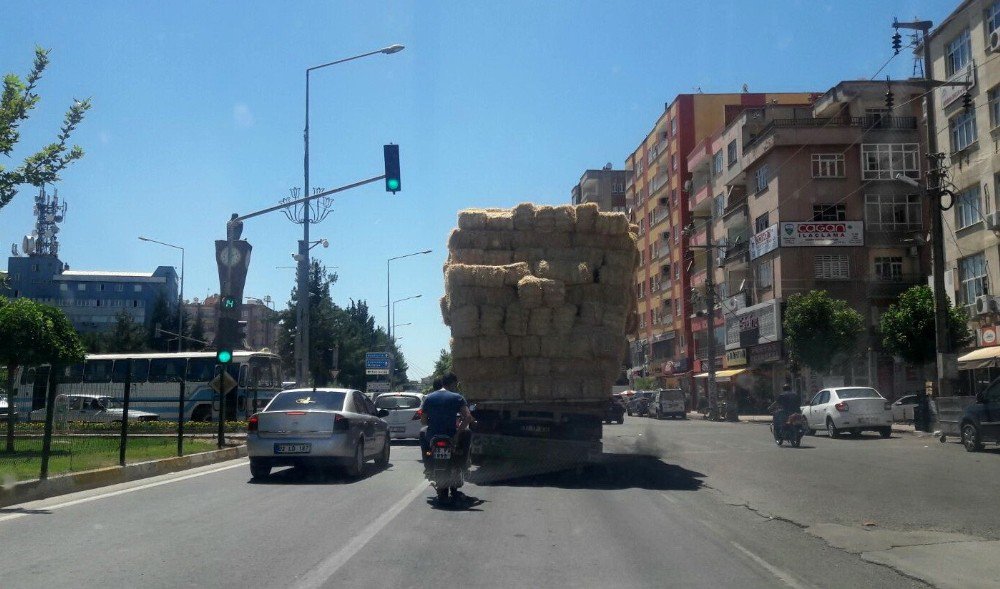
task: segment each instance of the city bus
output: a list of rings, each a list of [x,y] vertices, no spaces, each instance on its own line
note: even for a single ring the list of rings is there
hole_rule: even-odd
[[[87,354],[85,362],[64,367],[58,379],[58,393],[108,396],[118,403],[122,400],[126,376],[131,366],[130,408],[155,413],[163,420],[177,420],[181,380],[184,379],[184,421],[213,421],[218,418],[219,398],[210,384],[217,374],[215,352],[180,352],[173,353]],[[237,385],[226,394],[226,420],[243,420],[267,404],[282,387],[281,359],[271,352],[235,351],[226,372]],[[20,419],[27,420],[31,412],[45,407],[47,377],[50,370],[48,365],[19,368],[15,377],[16,403]]]

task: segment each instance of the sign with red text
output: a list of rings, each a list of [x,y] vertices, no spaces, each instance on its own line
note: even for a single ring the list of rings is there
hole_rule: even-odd
[[[862,221],[810,221],[806,222],[781,222],[780,241],[782,247],[821,246],[864,246],[864,225]]]

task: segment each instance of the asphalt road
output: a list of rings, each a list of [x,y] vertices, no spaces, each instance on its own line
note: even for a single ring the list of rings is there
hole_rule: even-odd
[[[999,454],[968,455],[958,446],[909,436],[883,440],[836,440],[809,437],[803,449],[776,448],[765,426],[628,418],[625,425],[605,426],[606,467],[582,473],[562,473],[467,485],[464,491],[480,500],[470,509],[446,510],[432,504],[414,445],[395,445],[390,468],[380,471],[370,465],[367,477],[357,481],[290,470],[279,471],[266,483],[251,483],[245,459],[99,490],[0,509],[0,584],[4,587],[544,587],[924,587],[904,570],[871,563],[855,551],[833,547],[845,541],[810,532],[827,524],[913,530],[927,528],[968,531],[987,537],[995,523],[978,521],[975,514],[996,513],[993,494],[987,510],[954,493],[988,496],[988,485],[967,483],[996,470]]]

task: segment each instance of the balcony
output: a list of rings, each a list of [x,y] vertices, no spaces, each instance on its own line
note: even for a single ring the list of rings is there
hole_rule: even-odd
[[[650,194],[654,194],[658,192],[661,188],[665,187],[669,182],[669,176],[666,174],[662,174],[653,179],[651,186],[651,190]]]
[[[635,182],[635,176],[636,174],[634,172],[629,174],[626,183],[626,190],[627,190],[633,187]]]
[[[669,245],[664,243],[654,249],[653,254],[653,260],[657,260],[670,257],[670,249]]]
[[[699,223],[695,232],[691,236],[689,242],[690,246],[703,246],[707,244],[707,223]]]
[[[658,206],[653,212],[653,221],[652,225],[656,225],[665,219],[669,217],[670,211],[664,206]]]
[[[748,261],[749,247],[748,248],[749,243],[745,235],[739,242],[734,245],[727,247],[725,253],[724,262],[728,264],[729,263],[742,261],[744,263]]]
[[[920,274],[900,274],[889,277],[880,277],[873,274],[868,278],[867,285],[868,298],[873,299],[896,299],[905,291],[915,285],[926,284],[926,275]]]
[[[703,167],[707,173],[711,165],[712,155],[711,147],[714,137],[708,136],[701,140],[688,155],[688,170],[693,172]]]
[[[757,133],[747,138],[743,146],[744,167],[750,165],[775,144],[774,130],[780,129],[811,130],[849,129],[853,128],[861,130],[850,134],[836,133],[818,136],[813,133],[801,136],[797,134],[782,139],[780,143],[791,145],[853,143],[857,134],[877,130],[917,131],[917,117],[898,117],[874,115],[856,117],[846,116],[823,118],[796,118],[774,119]]]
[[[692,272],[690,280],[690,284],[691,288],[703,285],[706,281],[707,277],[707,272],[705,268]]]
[[[706,182],[700,186],[693,187],[694,192],[689,199],[689,210],[693,212],[703,210],[701,209],[709,210],[712,199],[711,183]]]

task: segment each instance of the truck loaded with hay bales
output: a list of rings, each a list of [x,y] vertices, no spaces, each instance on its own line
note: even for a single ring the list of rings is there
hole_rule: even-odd
[[[459,379],[461,391],[477,407],[472,450],[475,459],[493,456],[579,461],[601,454],[602,421],[614,382],[621,372],[627,349],[626,334],[635,318],[634,274],[638,263],[637,236],[624,214],[600,212],[594,204],[555,206],[520,205],[512,209],[472,209],[459,212],[458,226],[448,238],[449,257],[444,269],[446,293],[441,301],[443,320],[451,328],[452,368]]]

